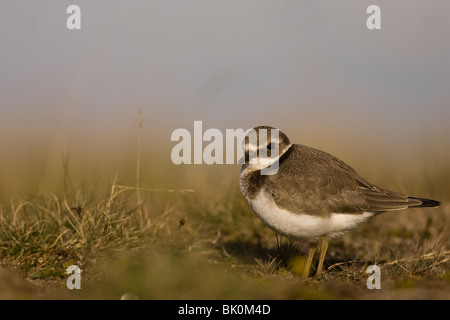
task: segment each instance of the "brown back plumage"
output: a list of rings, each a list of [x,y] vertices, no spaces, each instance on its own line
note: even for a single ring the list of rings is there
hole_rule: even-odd
[[[262,176],[258,170],[248,175],[246,184],[253,187],[248,190],[250,199],[263,187],[265,191],[271,194],[278,207],[288,210],[294,213],[302,213],[326,216],[332,213],[352,213],[357,214],[365,211],[380,212],[405,209],[409,207],[436,206],[441,203],[433,200],[411,197],[375,186],[358,175],[356,171],[342,161],[328,153],[306,146],[294,144],[286,153],[281,156],[278,174]]]

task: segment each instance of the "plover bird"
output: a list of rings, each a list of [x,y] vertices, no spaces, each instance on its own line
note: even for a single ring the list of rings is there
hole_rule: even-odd
[[[321,273],[329,239],[342,235],[372,217],[383,212],[422,207],[435,207],[440,205],[439,201],[409,196],[376,186],[360,176],[357,172],[344,162],[328,153],[299,144],[291,144],[288,137],[277,129],[266,126],[258,126],[247,134],[245,145],[245,161],[240,172],[240,189],[254,211],[263,222],[276,232],[284,236],[309,243],[309,250],[304,275],[309,277],[309,270],[319,242],[320,252],[317,274]],[[277,164],[276,174],[263,174],[264,170]]]

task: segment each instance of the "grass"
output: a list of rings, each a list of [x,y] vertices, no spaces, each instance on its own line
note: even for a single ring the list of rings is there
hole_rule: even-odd
[[[88,179],[83,171],[69,171],[69,157],[63,157],[60,183],[54,187],[55,193],[35,192],[33,196],[16,194],[10,201],[0,196],[0,299],[118,299],[125,294],[144,299],[450,299],[450,259],[448,222],[450,218],[448,154],[438,160],[421,160],[421,174],[409,175],[408,167],[395,166],[406,179],[397,180],[381,166],[361,174],[378,184],[401,191],[409,190],[413,195],[435,198],[443,202],[442,207],[416,209],[379,215],[343,237],[330,242],[323,273],[307,279],[301,276],[306,259],[307,245],[277,236],[257,218],[239,191],[237,167],[222,169],[203,166],[176,167],[161,163],[155,164],[164,174],[140,166],[151,161],[142,158],[141,144],[142,114],[140,114],[136,171],[129,170],[135,165],[127,166],[126,173],[109,180],[95,175]],[[82,269],[82,290],[67,290],[65,269],[74,263]],[[367,290],[367,267],[374,264],[381,268],[381,290]],[[144,185],[150,180],[151,186]]]
[[[132,293],[142,299],[243,299],[414,298],[450,298],[448,231],[450,208],[446,204],[436,209],[417,209],[404,212],[383,214],[343,237],[331,242],[325,263],[326,271],[322,274],[307,280],[301,277],[306,245],[276,235],[258,220],[235,185],[220,196],[210,197],[192,190],[161,190],[150,188],[140,189],[152,200],[136,203],[136,188],[123,186],[115,179],[104,195],[91,196],[93,192],[77,187],[66,176],[64,193],[29,197],[2,205],[0,211],[0,283],[2,287],[0,298],[94,298],[117,299],[126,293]],[[69,291],[65,286],[65,269],[74,263],[82,269],[82,291]],[[368,276],[365,271],[370,264],[379,265],[382,273],[382,290],[372,291],[367,289],[365,283]],[[85,202],[82,197],[91,193]],[[141,205],[147,209],[140,212]]]

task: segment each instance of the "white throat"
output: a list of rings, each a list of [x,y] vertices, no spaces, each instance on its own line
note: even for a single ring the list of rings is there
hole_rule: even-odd
[[[271,166],[278,161],[279,161],[280,157],[292,146],[292,144],[288,144],[290,145],[285,146],[279,153],[278,155],[273,157],[269,156],[262,157],[256,156],[249,159],[248,163],[244,164],[242,168],[244,169],[242,170],[247,170],[247,169],[251,171],[260,170],[267,168]]]

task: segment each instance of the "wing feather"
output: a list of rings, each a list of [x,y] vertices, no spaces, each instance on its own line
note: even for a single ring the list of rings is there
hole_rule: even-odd
[[[266,177],[267,187],[278,207],[297,213],[302,213],[326,216],[332,213],[351,213],[358,214],[365,211],[380,212],[405,209],[410,206],[421,205],[420,200],[409,198],[405,195],[378,187],[359,176],[356,171],[342,161],[325,152],[301,145],[292,145],[291,149],[286,152],[280,160],[279,173]],[[285,165],[281,163],[288,161]]]

